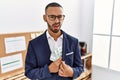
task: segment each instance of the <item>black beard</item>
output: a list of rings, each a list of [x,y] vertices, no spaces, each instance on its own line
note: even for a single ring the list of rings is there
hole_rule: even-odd
[[[53,31],[52,26],[49,25],[49,23],[47,23],[48,25],[48,28],[54,33],[58,33],[60,31],[58,30],[54,30]],[[54,23],[53,25],[55,25]],[[57,24],[58,24],[58,23],[57,22]]]

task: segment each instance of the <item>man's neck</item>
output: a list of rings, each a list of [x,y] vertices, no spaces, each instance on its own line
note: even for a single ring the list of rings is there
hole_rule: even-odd
[[[48,33],[51,34],[49,35],[53,37],[56,42],[57,40],[61,35],[62,33],[60,29],[57,33],[51,32],[53,31],[48,30]]]

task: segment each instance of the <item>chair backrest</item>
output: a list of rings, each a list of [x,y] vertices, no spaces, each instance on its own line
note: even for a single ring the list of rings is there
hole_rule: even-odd
[[[87,52],[87,43],[85,42],[79,42],[80,47],[81,51],[81,55],[85,55]]]

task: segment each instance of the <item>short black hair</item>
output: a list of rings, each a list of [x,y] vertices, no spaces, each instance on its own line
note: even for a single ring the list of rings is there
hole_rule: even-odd
[[[59,7],[63,8],[59,3],[53,2],[51,3],[49,3],[45,8],[45,12],[48,8],[49,7]]]

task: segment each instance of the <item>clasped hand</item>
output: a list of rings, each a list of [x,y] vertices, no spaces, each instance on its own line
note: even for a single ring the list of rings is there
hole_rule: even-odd
[[[49,65],[49,69],[50,73],[57,73],[58,71],[58,75],[64,77],[73,77],[73,69],[68,65],[64,63],[66,62],[62,61],[62,58],[59,58],[59,59],[53,62]]]

